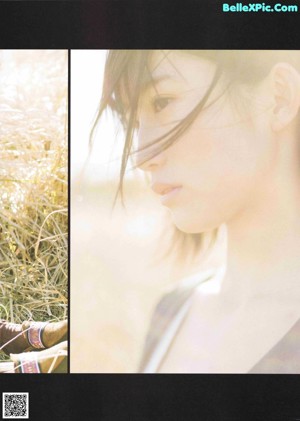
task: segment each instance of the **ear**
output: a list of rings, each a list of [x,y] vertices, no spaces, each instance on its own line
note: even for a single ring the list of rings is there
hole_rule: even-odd
[[[271,81],[273,102],[274,104],[272,111],[271,122],[272,129],[275,131],[280,131],[291,125],[296,118],[300,107],[300,76],[297,70],[291,65],[287,63],[277,63],[272,69],[270,73]]]

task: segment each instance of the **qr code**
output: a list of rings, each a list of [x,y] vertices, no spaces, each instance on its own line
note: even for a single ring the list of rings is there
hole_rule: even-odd
[[[29,394],[21,392],[13,392],[11,393],[3,393],[2,396],[3,407],[2,416],[3,419],[29,419]]]

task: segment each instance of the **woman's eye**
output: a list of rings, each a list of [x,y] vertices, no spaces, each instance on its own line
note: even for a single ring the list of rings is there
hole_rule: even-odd
[[[152,105],[155,113],[158,113],[168,106],[169,104],[172,100],[172,98],[168,97],[157,97],[152,101]]]

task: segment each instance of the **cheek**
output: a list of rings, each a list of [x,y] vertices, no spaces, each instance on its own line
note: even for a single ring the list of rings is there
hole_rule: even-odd
[[[229,107],[225,107],[225,110],[215,114],[215,118],[208,116],[203,123],[199,121],[192,129],[192,135],[188,141],[191,141],[190,147],[201,160],[201,165],[203,172],[210,175],[215,182],[224,177],[223,182],[227,180],[233,184],[245,181],[246,183],[257,177],[262,177],[264,173],[268,168],[273,155],[273,143],[269,137],[269,133],[266,126],[260,118],[253,122],[248,121],[240,122],[242,117],[236,113],[233,113]]]
[[[261,141],[260,136],[256,136],[252,130],[238,127],[228,128],[224,128],[220,129],[206,129],[198,130],[194,128],[191,134],[187,139],[184,146],[188,148],[188,154],[182,151],[180,156],[184,156],[183,165],[188,171],[190,178],[204,191],[209,192],[213,188],[229,183],[233,188],[233,185],[248,181],[257,175],[258,176],[265,165],[265,158],[268,154],[268,148],[263,145]]]
[[[181,149],[177,154],[182,157],[180,165],[185,188],[183,193],[185,206],[178,206],[172,210],[173,219],[178,228],[186,232],[204,232],[215,228],[227,221],[243,209],[249,206],[251,201],[254,200],[260,184],[268,172],[270,165],[270,144],[261,131],[254,130],[253,127],[247,127],[238,125],[213,129],[200,128],[195,124],[177,145]]]

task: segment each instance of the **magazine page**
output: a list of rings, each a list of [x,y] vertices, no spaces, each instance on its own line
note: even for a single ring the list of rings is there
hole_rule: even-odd
[[[300,92],[299,3],[292,1],[259,3],[208,1],[171,2],[110,0],[97,1],[2,1],[0,72],[1,156],[0,343],[1,413],[3,419],[62,420],[294,420],[300,417],[299,398],[299,317],[299,124]]]

